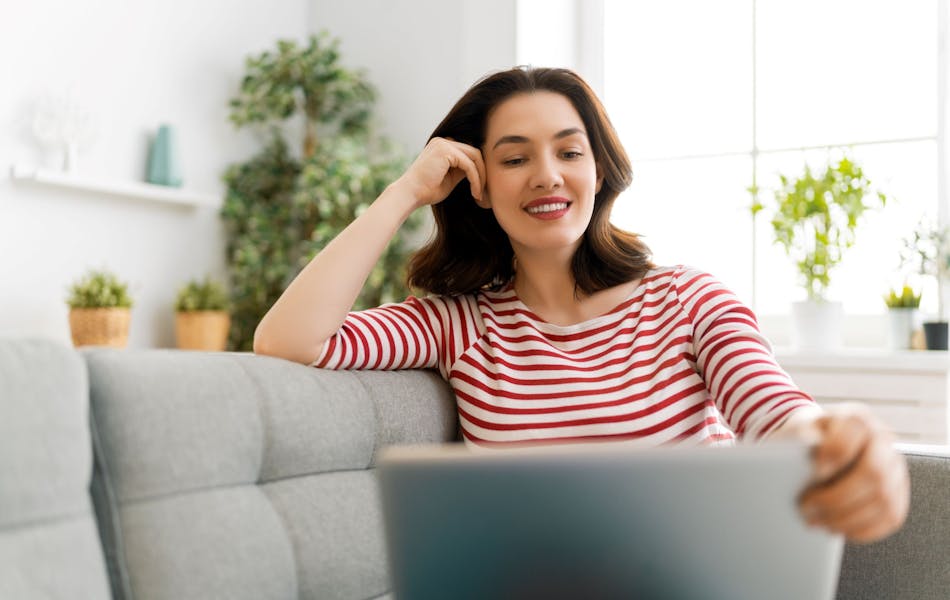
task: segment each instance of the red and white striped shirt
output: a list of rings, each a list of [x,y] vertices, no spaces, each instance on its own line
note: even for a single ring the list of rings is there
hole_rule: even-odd
[[[382,369],[437,368],[455,392],[462,433],[466,442],[482,446],[508,442],[637,440],[657,445],[667,443],[732,444],[736,436],[758,440],[796,410],[815,406],[811,398],[797,388],[776,362],[752,312],[713,276],[685,267],[657,268],[647,273],[632,294],[609,313],[578,324],[563,326],[547,323],[523,305],[510,285],[501,291],[450,297],[409,298],[404,302],[349,314],[339,332],[329,339],[314,366],[337,369]]]

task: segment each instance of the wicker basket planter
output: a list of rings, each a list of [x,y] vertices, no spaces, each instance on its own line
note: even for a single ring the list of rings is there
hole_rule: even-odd
[[[131,316],[129,308],[71,308],[69,314],[69,321],[72,340],[74,346],[106,346],[120,348],[124,348],[127,344]]]
[[[182,311],[176,313],[175,331],[178,348],[190,350],[221,351],[226,350],[230,321],[229,314],[225,311]]]

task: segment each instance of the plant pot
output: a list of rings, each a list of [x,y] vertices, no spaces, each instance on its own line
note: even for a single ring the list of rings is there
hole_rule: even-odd
[[[129,308],[71,308],[69,314],[69,321],[72,340],[74,346],[104,346],[120,348],[124,348],[127,344],[131,313]]]
[[[912,339],[915,328],[917,309],[913,308],[890,308],[887,312],[889,324],[888,335],[888,347],[893,350],[906,350],[912,348]]]
[[[842,316],[842,306],[840,302],[827,302],[805,301],[792,303],[792,326],[791,337],[793,349],[797,352],[831,352],[840,349],[842,342],[841,326]]]
[[[939,321],[937,322],[925,322],[923,325],[926,342],[926,346],[927,350],[948,350],[948,323],[945,321]]]
[[[175,328],[178,349],[214,351],[222,351],[226,349],[230,322],[229,314],[225,311],[185,311],[176,313]]]

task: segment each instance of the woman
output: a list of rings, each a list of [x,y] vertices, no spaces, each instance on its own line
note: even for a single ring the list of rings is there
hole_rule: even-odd
[[[876,540],[895,531],[906,517],[910,493],[905,462],[880,424],[859,407],[824,412],[792,383],[774,360],[751,312],[712,276],[686,267],[655,267],[639,238],[608,223],[612,203],[631,180],[630,163],[597,97],[577,75],[564,69],[516,69],[494,74],[476,83],[450,111],[415,162],[356,220],[310,262],[263,318],[255,334],[255,351],[325,368],[438,368],[455,392],[465,443],[487,445],[534,441],[635,440],[651,443],[729,444],[736,438],[790,437],[815,441],[814,484],[802,495],[801,506],[807,520],[858,541]],[[371,269],[396,230],[414,209],[431,204],[437,227],[436,237],[413,257],[409,271],[410,284],[433,295],[360,312],[348,313]]]

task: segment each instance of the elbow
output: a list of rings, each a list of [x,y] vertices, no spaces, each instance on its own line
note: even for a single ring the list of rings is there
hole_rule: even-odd
[[[275,355],[269,339],[262,331],[261,323],[259,324],[254,333],[253,340],[253,352],[258,355],[271,356]]]
[[[284,359],[304,365],[311,365],[319,355],[322,350],[322,343],[315,349],[311,347],[303,348],[289,346],[264,328],[259,324],[255,331],[253,341],[253,353],[258,355]]]

